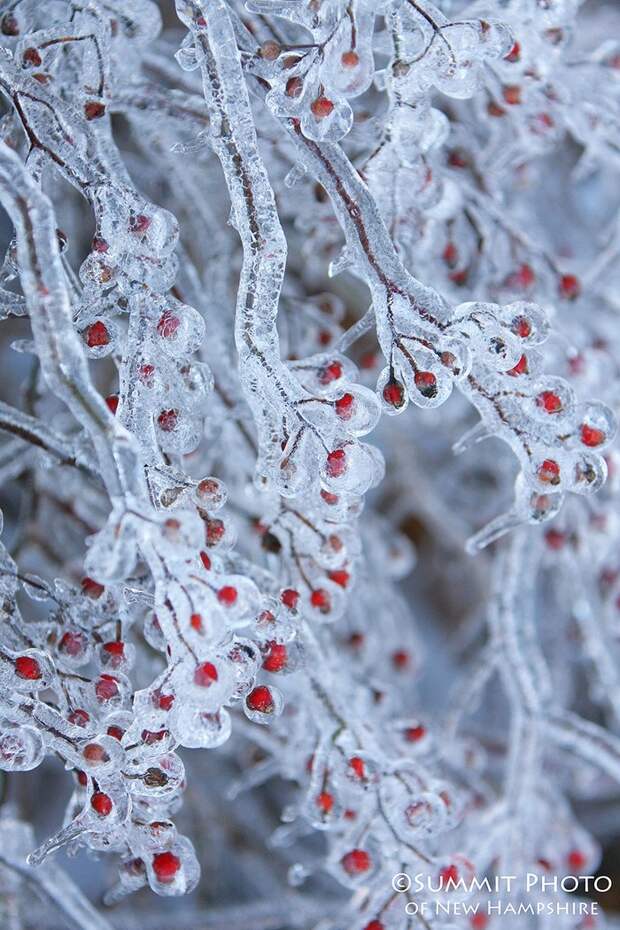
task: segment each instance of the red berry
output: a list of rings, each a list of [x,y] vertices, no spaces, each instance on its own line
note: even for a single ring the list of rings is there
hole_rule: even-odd
[[[157,700],[157,706],[161,709],[166,711],[170,710],[175,700],[175,696],[171,694],[159,694]]]
[[[281,46],[276,42],[272,40],[268,40],[261,45],[259,51],[260,57],[269,61],[273,61],[277,59],[281,52]]]
[[[564,545],[566,541],[566,535],[557,529],[551,528],[545,532],[545,539],[547,546],[551,549],[556,551],[561,549]]]
[[[520,375],[529,373],[528,362],[525,354],[521,356],[521,357],[515,366],[506,373],[509,375],[515,377]]]
[[[519,42],[516,40],[510,51],[505,57],[505,61],[506,60],[512,63],[516,62],[520,59],[521,47]]]
[[[347,467],[346,458],[346,454],[344,449],[337,449],[330,452],[327,457],[326,464],[326,468],[328,476],[333,478],[340,477],[345,473]]]
[[[25,680],[39,680],[42,676],[41,668],[37,660],[31,656],[20,656],[14,661],[14,666],[17,676]]]
[[[427,398],[432,398],[436,396],[437,392],[437,381],[435,375],[431,372],[418,370],[415,374],[414,379],[416,386],[422,395]]]
[[[19,35],[20,31],[18,21],[12,12],[7,12],[2,17],[0,24],[0,29],[3,35],[9,36],[13,37]]]
[[[560,466],[553,460],[545,459],[537,469],[537,474],[540,481],[554,485],[560,484]]]
[[[581,290],[580,280],[575,275],[569,274],[565,274],[560,278],[559,285],[559,293],[562,298],[569,300],[573,300],[580,296]]]
[[[95,685],[95,692],[97,699],[101,702],[105,702],[114,698],[119,694],[118,683],[117,679],[109,675],[102,674]]]
[[[113,805],[109,796],[101,791],[96,791],[91,798],[91,806],[99,816],[106,817],[111,813]]]
[[[571,869],[577,872],[583,870],[587,863],[587,858],[579,849],[572,849],[567,856],[567,862]]]
[[[540,394],[539,394],[536,400],[537,405],[542,408],[548,413],[558,413],[562,408],[562,402],[560,397],[552,391],[544,391]]]
[[[385,930],[384,925],[381,921],[377,920],[373,920],[365,926],[364,930]]]
[[[107,735],[111,736],[119,741],[121,740],[125,732],[122,728],[116,725],[110,725],[107,729]]]
[[[232,586],[223,586],[218,592],[217,596],[220,603],[228,607],[234,605],[238,596],[236,588]]]
[[[140,366],[138,372],[138,376],[140,381],[144,386],[148,387],[152,386],[153,376],[156,367],[151,364],[144,364]]]
[[[174,337],[180,325],[180,320],[171,310],[166,310],[162,315],[157,325],[157,331],[160,337],[168,339]]]
[[[484,930],[487,926],[489,919],[487,915],[481,912],[471,916],[470,921],[470,925],[473,930]]]
[[[214,664],[209,661],[199,664],[195,670],[193,679],[195,684],[201,687],[210,687],[214,682],[218,680],[218,673]]]
[[[41,57],[37,49],[30,47],[24,50],[22,58],[23,63],[37,67],[41,65],[42,61]],[[3,23],[4,25],[4,18]]]
[[[98,599],[103,593],[105,589],[103,585],[100,584],[90,577],[83,577],[81,584],[82,593],[92,599]]]
[[[532,333],[532,327],[529,320],[522,316],[518,316],[512,322],[512,331],[518,335],[521,339],[526,339]]]
[[[89,348],[96,348],[108,345],[110,341],[110,336],[105,324],[99,320],[91,324],[85,331],[85,339]]]
[[[487,112],[490,116],[498,118],[505,116],[506,110],[500,106],[494,101],[490,101],[487,106]]]
[[[337,584],[343,588],[346,588],[350,579],[350,573],[343,569],[338,570],[333,570],[328,573],[330,580]]]
[[[106,109],[104,104],[99,101],[88,101],[84,106],[84,114],[87,120],[91,120],[98,119],[104,116]]]
[[[397,409],[403,406],[405,399],[404,388],[402,384],[395,380],[389,380],[383,388],[383,397],[386,402],[387,403]]]
[[[335,409],[337,414],[340,418],[345,420],[349,419],[352,415],[354,407],[354,398],[352,394],[346,392],[340,399],[335,402]]]
[[[605,433],[601,430],[584,423],[582,425],[580,434],[582,443],[589,447],[596,447],[604,443],[606,438]]]
[[[333,102],[324,96],[322,94],[312,102],[310,106],[310,109],[316,119],[320,120],[324,119],[330,115],[334,108]]]
[[[326,814],[329,814],[333,808],[334,802],[333,796],[330,792],[324,791],[317,796],[316,801],[317,806]]]
[[[211,567],[211,562],[210,558],[206,552],[202,551],[200,553],[200,558],[204,568],[209,571]]]
[[[262,664],[262,668],[270,672],[275,673],[280,671],[285,668],[288,660],[288,653],[286,645],[277,643],[274,641],[266,643],[267,649]]]
[[[90,720],[90,716],[86,710],[78,708],[71,711],[67,717],[68,721],[73,725],[81,727],[86,727],[86,726]]]
[[[365,765],[363,760],[360,756],[355,756],[350,759],[348,763],[349,767],[357,778],[362,779],[366,777]]]
[[[296,590],[292,589],[286,589],[282,591],[280,598],[284,605],[290,609],[295,609],[297,605],[299,598],[299,594]]]
[[[275,706],[272,694],[269,688],[263,685],[255,687],[246,698],[246,704],[249,709],[266,714],[274,712]]]
[[[371,866],[371,859],[369,855],[365,850],[359,849],[354,849],[342,856],[341,863],[344,870],[350,875],[354,875],[361,874],[369,870]]]
[[[424,738],[427,732],[426,728],[422,725],[417,725],[415,726],[409,727],[406,729],[404,734],[406,741],[411,742],[417,742]]]
[[[456,246],[453,242],[449,241],[446,245],[443,251],[442,256],[443,260],[451,267],[455,266],[458,260],[458,250]]]
[[[502,94],[506,103],[510,105],[517,105],[521,103],[521,88],[515,84],[511,86],[504,86]]]
[[[106,405],[113,415],[115,415],[117,411],[119,403],[119,394],[111,394],[106,397],[105,400]]]
[[[165,432],[172,432],[177,428],[178,416],[177,411],[173,409],[169,409],[161,412],[158,417],[157,421],[161,430]]]
[[[453,864],[442,868],[439,873],[439,876],[443,884],[447,886],[449,882],[457,883],[459,879],[459,874],[457,866]]]
[[[343,53],[341,57],[341,62],[344,68],[348,69],[352,69],[356,67],[359,63],[359,56],[354,50],[350,50]]]
[[[335,361],[330,363],[321,369],[318,376],[319,381],[323,386],[327,385],[338,379],[342,376],[342,366],[339,362]]]
[[[66,631],[60,640],[58,645],[59,651],[66,655],[74,657],[78,656],[86,649],[86,639],[83,633],[76,631]]]
[[[111,641],[103,644],[103,650],[108,654],[112,656],[119,657],[123,657],[124,653],[124,643],[121,641]]]
[[[88,777],[84,771],[78,770],[76,773],[78,784],[83,787],[87,786],[88,781]]]
[[[154,856],[152,862],[153,870],[158,881],[163,884],[168,884],[172,882],[179,871],[181,867],[181,859],[170,851],[165,851]]]
[[[398,650],[392,654],[392,663],[396,669],[401,670],[405,668],[409,665],[410,661],[410,657],[408,652],[404,650]]]
[[[202,632],[203,628],[202,616],[198,613],[193,613],[190,617],[190,624],[192,628],[197,632]]]
[[[109,757],[104,747],[97,743],[89,743],[84,749],[82,753],[84,759],[89,762],[94,763],[103,763],[109,761]]]
[[[311,605],[322,613],[328,613],[331,608],[331,600],[327,591],[323,589],[315,589],[312,593],[310,599]]]

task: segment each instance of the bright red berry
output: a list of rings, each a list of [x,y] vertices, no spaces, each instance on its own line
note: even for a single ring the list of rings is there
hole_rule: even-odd
[[[525,354],[523,354],[515,366],[507,372],[507,374],[514,377],[525,374],[529,373],[528,363],[527,358]]]
[[[580,434],[581,442],[588,447],[596,447],[604,443],[606,438],[605,433],[601,430],[584,423],[582,424]]]
[[[369,870],[371,866],[371,859],[368,853],[364,850],[356,848],[345,854],[341,860],[341,864],[344,870],[350,875],[354,875],[361,874]]]
[[[572,849],[567,856],[567,862],[571,869],[576,872],[582,871],[585,867],[587,863],[587,859],[583,852],[578,849]]]
[[[415,743],[423,739],[427,732],[426,728],[422,725],[415,725],[417,726],[408,727],[405,731],[404,735],[407,742],[411,742]]]
[[[345,393],[340,399],[335,402],[335,410],[340,419],[346,420],[351,418],[354,408],[355,401],[353,395],[349,393]]]
[[[297,605],[299,598],[299,594],[296,590],[292,589],[286,589],[281,592],[280,597],[281,601],[284,605],[290,609],[295,609]]]
[[[109,344],[110,340],[110,336],[107,328],[101,320],[97,320],[86,328],[84,335],[87,344],[89,348],[96,348],[103,347]]]
[[[15,659],[14,665],[15,671],[18,677],[27,680],[39,680],[43,676],[39,662],[31,656],[20,656]]]
[[[429,398],[435,397],[437,393],[437,380],[435,375],[431,372],[418,370],[415,374],[414,379],[416,387],[424,397]]]
[[[363,780],[366,776],[365,764],[362,758],[358,756],[355,756],[349,759],[348,765],[352,772],[356,777]]]
[[[119,403],[119,394],[110,394],[105,398],[105,402],[108,408],[114,416],[117,411]]]
[[[328,814],[332,811],[334,804],[334,797],[330,792],[324,791],[317,796],[316,801],[317,806],[326,814]]]
[[[109,796],[101,791],[96,791],[91,798],[91,806],[98,815],[102,817],[106,817],[111,813],[113,805]]]
[[[539,480],[545,483],[556,485],[560,483],[560,467],[553,459],[545,459],[538,468],[537,473]]]
[[[272,694],[269,688],[263,685],[255,687],[246,698],[246,704],[249,709],[265,714],[273,713],[275,706]]]
[[[405,399],[404,388],[402,384],[394,379],[388,381],[384,387],[382,392],[384,400],[391,406],[397,409],[403,406]]]
[[[516,40],[509,53],[505,56],[505,60],[506,60],[512,63],[516,62],[520,59],[521,49],[520,43]]]
[[[232,586],[223,586],[219,590],[217,595],[219,602],[225,606],[230,607],[236,603],[238,596],[236,588]]]
[[[322,613],[328,613],[331,608],[331,600],[328,593],[325,589],[315,589],[312,593],[310,599],[311,605]]]
[[[262,667],[267,671],[274,673],[278,672],[285,668],[288,660],[288,651],[286,645],[271,641],[266,644],[267,650],[264,656]]]
[[[543,391],[536,399],[536,404],[548,413],[556,413],[562,410],[562,402],[560,397],[553,391]]]
[[[328,575],[330,579],[341,587],[346,588],[350,579],[350,573],[343,569],[335,570],[329,571]]]
[[[320,371],[318,377],[319,382],[324,386],[325,386],[342,377],[343,370],[340,362],[334,361],[323,367]]]
[[[195,670],[193,679],[195,684],[201,687],[210,687],[214,682],[218,680],[218,673],[214,664],[208,661],[200,664]]]
[[[169,884],[174,880],[181,867],[181,859],[170,851],[168,851],[156,854],[153,858],[152,863],[153,870],[158,881],[163,884]]]

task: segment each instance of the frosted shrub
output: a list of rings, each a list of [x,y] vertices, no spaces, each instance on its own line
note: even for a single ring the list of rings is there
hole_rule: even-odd
[[[567,0],[247,0],[177,0],[177,5],[139,0],[12,0],[0,6],[0,197],[10,231],[0,278],[5,370],[0,465],[5,517],[0,556],[0,766],[4,784],[0,884],[10,928],[34,927],[30,886],[54,903],[44,926],[161,927],[155,896],[177,896],[178,926],[288,927],[352,930],[505,926],[472,881],[513,875],[511,926],[586,930],[604,919],[579,909],[564,876],[595,875],[605,830],[588,820],[589,800],[612,809],[620,773],[620,567],[613,409],[618,406],[618,203],[620,63],[618,8]],[[95,859],[110,917],[90,904],[54,852],[60,848]],[[205,911],[200,866],[220,859],[237,884],[253,881],[246,906],[212,891]],[[29,823],[19,773],[35,770],[34,829]],[[533,872],[556,881],[558,910],[548,914]],[[65,810],[47,786],[61,768],[73,789]],[[452,905],[439,912],[418,910],[429,898]]]

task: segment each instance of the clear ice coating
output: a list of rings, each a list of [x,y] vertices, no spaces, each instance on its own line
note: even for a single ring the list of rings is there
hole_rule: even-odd
[[[502,925],[470,879],[542,871],[548,877],[595,874],[605,834],[581,814],[590,801],[617,828],[613,796],[620,778],[620,534],[615,416],[618,406],[618,207],[620,54],[618,10],[566,0],[247,0],[104,0],[13,0],[0,5],[0,202],[6,214],[0,281],[0,321],[4,326],[0,466],[4,522],[0,544],[0,918],[12,930],[34,927],[32,886],[50,926],[102,930],[118,925],[90,904],[56,852],[88,853],[101,878],[103,903],[140,930],[161,926],[154,897],[201,891],[178,905],[182,926],[288,927],[292,911],[303,930],[408,930],[413,926],[481,930]],[[604,926],[602,915],[571,911],[563,887],[551,916],[517,880],[514,930],[584,930]],[[440,901],[468,904],[417,918],[420,893],[393,882],[396,873],[440,886]],[[211,901],[219,870],[254,889],[252,902]],[[38,808],[30,825],[18,774],[33,771]],[[63,816],[50,780],[63,774],[72,789]],[[57,827],[43,836],[41,810],[53,805]]]

